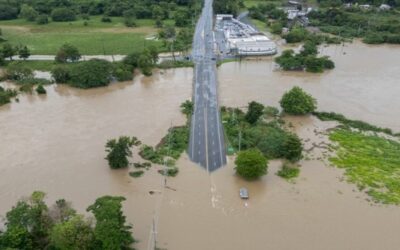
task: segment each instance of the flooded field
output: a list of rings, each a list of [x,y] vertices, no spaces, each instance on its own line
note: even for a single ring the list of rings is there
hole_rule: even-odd
[[[316,74],[300,72],[291,72],[275,71],[273,59],[258,61],[244,61],[240,63],[226,63],[219,70],[221,101],[222,105],[231,106],[245,106],[250,100],[256,100],[267,105],[277,106],[282,94],[293,86],[300,86],[315,97],[318,101],[319,111],[332,111],[343,114],[349,117],[366,121],[379,126],[388,127],[400,132],[400,99],[398,95],[400,91],[400,46],[396,45],[368,46],[357,41],[352,44],[333,46],[322,49],[322,54],[330,56],[336,64],[336,68],[321,74]]]
[[[310,160],[303,160],[300,176],[294,185],[274,175],[281,163],[277,161],[271,161],[268,175],[257,182],[245,182],[234,175],[233,162],[230,157],[228,166],[210,175],[190,162],[185,154],[178,162],[180,172],[177,177],[168,179],[169,190],[163,188],[163,178],[156,171],[159,167],[155,166],[141,178],[130,178],[127,170],[113,171],[109,169],[105,160],[104,144],[107,140],[122,135],[138,136],[145,144],[155,145],[163,137],[170,126],[183,124],[185,120],[178,106],[192,95],[192,69],[176,69],[157,73],[151,78],[136,77],[133,83],[116,84],[109,87],[91,90],[79,90],[60,85],[47,87],[48,93],[45,97],[27,95],[19,98],[21,102],[0,107],[0,214],[4,215],[19,198],[37,189],[48,193],[49,203],[60,197],[71,201],[81,213],[98,197],[106,194],[126,196],[124,207],[129,222],[133,223],[134,236],[141,241],[134,246],[138,249],[151,249],[156,239],[158,247],[171,250],[238,249],[396,249],[400,242],[397,235],[400,230],[400,208],[392,206],[374,205],[366,201],[368,197],[353,186],[342,181],[342,170],[326,166],[324,162],[317,160],[323,152],[319,148],[310,152]],[[274,72],[272,60],[224,64],[219,70],[221,105],[242,107],[253,99],[276,107],[283,92],[298,84],[318,99],[321,110],[332,111],[400,131],[400,100],[399,71],[400,47],[383,46],[369,47],[358,43],[341,47],[324,48],[323,53],[331,55],[336,64],[336,69],[320,75]],[[315,135],[315,131],[322,132],[335,124],[321,122],[312,117],[289,118],[296,131],[304,140],[306,149],[326,139],[323,134]],[[250,198],[246,203],[238,198],[238,189],[243,186],[249,188]],[[153,218],[156,225],[156,233],[152,233]],[[140,160],[135,154],[134,161]]]

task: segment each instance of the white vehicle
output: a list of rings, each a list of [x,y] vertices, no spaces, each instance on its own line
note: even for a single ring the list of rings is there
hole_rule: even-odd
[[[249,198],[248,191],[246,188],[240,188],[239,193],[241,198],[243,199],[247,199]]]

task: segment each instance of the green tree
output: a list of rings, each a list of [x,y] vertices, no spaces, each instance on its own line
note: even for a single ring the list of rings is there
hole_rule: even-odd
[[[65,63],[69,61],[71,62],[75,62],[80,60],[81,56],[78,49],[74,46],[69,44],[64,44],[59,50],[55,58],[55,61],[61,63]]]
[[[125,249],[133,249],[129,246],[135,241],[130,231],[132,227],[126,224],[126,218],[123,214],[122,209],[122,202],[126,199],[122,197],[104,196],[97,199],[94,204],[88,207],[87,211],[93,213],[96,219],[96,223],[94,233],[99,245],[98,249],[118,250]]]
[[[90,221],[85,220],[82,215],[76,215],[66,221],[61,223],[54,226],[50,234],[50,242],[56,249],[71,250],[79,249],[84,250],[94,249],[95,239],[94,234],[94,230]]]
[[[123,62],[124,64],[132,66],[133,68],[137,68],[138,66],[138,62],[140,55],[140,53],[138,52],[134,52],[129,54],[125,57],[124,56]]]
[[[310,113],[316,110],[316,100],[310,95],[305,92],[299,87],[295,86],[297,87],[294,87],[289,91],[285,93],[280,101],[280,104],[284,111],[285,112],[289,114],[296,115],[301,115],[305,114]]]
[[[4,58],[10,58],[8,59],[12,60],[12,57],[16,55],[17,51],[17,49],[9,43],[5,43],[2,47],[1,53]]]
[[[118,140],[114,139],[110,140],[106,143],[106,152],[108,153],[106,157],[111,168],[115,169],[128,167],[129,163],[128,158],[132,156],[132,152],[130,148],[131,147],[138,144],[138,142],[137,138],[133,137],[131,138],[126,136],[122,136],[117,139]]]
[[[11,211],[7,212],[6,217],[6,224],[7,228],[6,235],[7,235],[8,230],[15,230],[11,235],[15,235],[12,237],[19,237],[17,242],[28,242],[32,241],[33,249],[44,249],[48,243],[48,230],[51,226],[51,221],[47,214],[48,208],[44,201],[45,193],[36,191],[30,197],[27,201],[19,201],[16,206],[13,207]]]
[[[27,46],[23,46],[18,50],[19,58],[20,58],[24,60],[25,60],[30,57],[31,54],[30,51]]]
[[[284,157],[289,160],[292,161],[296,161],[300,159],[302,154],[303,147],[300,139],[296,134],[288,133],[287,133],[284,140],[283,144],[283,148],[282,152]]]
[[[248,150],[239,152],[239,153],[235,161],[236,167],[235,167],[237,174],[247,179],[256,179],[266,174],[267,174],[268,162],[261,152],[257,149],[250,149]]]
[[[263,114],[264,106],[261,104],[254,101],[253,101],[249,103],[248,110],[245,116],[246,121],[251,124],[253,124],[257,122],[262,115]]]
[[[26,4],[23,4],[20,11],[19,17],[28,20],[26,21],[31,21],[31,22],[35,21],[38,15],[38,13],[35,9],[30,6]]]
[[[181,111],[181,112],[187,116],[189,116],[193,114],[194,106],[193,102],[189,100],[186,100],[185,102],[180,105]]]
[[[238,15],[241,8],[244,7],[243,2],[243,0],[219,0],[213,2],[214,8],[215,13],[225,14],[229,14]]]
[[[77,64],[72,65],[69,75],[70,75],[70,80],[69,82],[72,86],[80,88],[91,88],[103,86],[107,86],[110,82],[112,73],[112,66],[110,62],[104,60],[96,59],[92,59],[92,60],[81,62]]]
[[[148,51],[145,50],[139,57],[138,60],[138,66],[141,70],[144,75],[147,76],[151,76],[152,74],[152,70],[154,66],[153,59],[151,55]]]
[[[153,64],[157,64],[159,58],[158,54],[158,50],[156,46],[152,45],[148,46],[145,50],[151,57],[152,61]]]
[[[69,8],[63,7],[59,8],[55,8],[51,13],[52,20],[56,22],[65,22],[72,21],[76,20],[76,16],[73,10]]]

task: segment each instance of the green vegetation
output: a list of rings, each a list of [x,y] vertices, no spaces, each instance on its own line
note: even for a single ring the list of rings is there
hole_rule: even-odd
[[[177,68],[194,67],[194,63],[191,61],[179,61],[169,60],[165,60],[156,65],[158,68],[163,69]]]
[[[317,116],[320,120],[325,121],[337,121],[347,127],[350,127],[358,129],[362,131],[369,131],[380,132],[385,133],[391,135],[398,135],[393,133],[391,129],[387,128],[383,128],[375,126],[359,120],[351,120],[340,114],[339,114],[332,112],[313,112],[313,115]]]
[[[134,178],[136,178],[141,177],[144,173],[144,171],[142,170],[137,170],[139,171],[134,171],[129,173],[130,176]]]
[[[317,26],[321,29],[321,31],[345,37],[356,37],[363,38],[364,42],[373,44],[382,43],[400,43],[400,22],[398,16],[398,11],[394,10],[386,11],[381,11],[372,6],[367,10],[365,10],[360,7],[354,5],[351,7],[339,7],[329,8],[333,4],[328,2],[327,7],[311,12],[309,16],[312,25]],[[395,1],[392,1],[391,6],[396,5]]]
[[[248,110],[244,118],[245,118],[246,121],[251,124],[255,124],[259,119],[263,113],[264,109],[264,106],[261,104],[254,101],[251,101],[248,106]]]
[[[295,161],[301,158],[302,150],[303,148],[300,140],[296,135],[286,131],[283,127],[283,122],[278,116],[277,118],[276,108],[266,108],[263,112],[263,116],[259,118],[257,122],[253,124],[247,122],[245,113],[239,109],[235,109],[223,107],[222,106],[221,111],[224,128],[226,135],[228,146],[235,151],[238,151],[256,148],[262,152],[265,157],[269,159],[284,158],[291,161]]]
[[[106,144],[106,150],[107,154],[106,159],[108,160],[109,166],[113,169],[125,168],[128,167],[129,163],[128,158],[132,156],[132,152],[129,147],[141,145],[140,144],[142,143],[135,137],[130,138],[126,136],[122,136],[117,139],[115,139],[109,140]]]
[[[302,115],[313,112],[315,111],[317,107],[317,103],[315,99],[310,95],[303,91],[301,88],[296,86],[297,87],[294,87],[283,95],[280,101],[280,104],[283,109],[283,111],[289,114],[296,115]]]
[[[74,62],[79,61],[81,57],[81,54],[80,54],[78,49],[74,46],[69,44],[63,44],[57,53],[55,59],[55,61],[59,63]]]
[[[112,71],[110,62],[103,60],[96,59],[92,59],[92,60],[81,62],[72,66],[69,73],[69,78],[70,76],[69,82],[72,86],[80,88],[91,88],[96,87],[107,86],[110,82],[111,75]]]
[[[121,197],[104,196],[97,199],[95,203],[88,208],[88,212],[92,212],[95,216],[95,220],[88,219],[76,212],[66,200],[62,199],[57,200],[53,206],[48,207],[44,200],[46,193],[36,191],[27,199],[20,200],[5,216],[5,226],[4,231],[0,231],[0,249],[64,249],[68,250],[77,249],[132,249],[131,244],[135,242],[131,234],[131,226],[126,225],[126,220],[122,210],[122,203],[125,199]]]
[[[316,43],[307,39],[300,53],[295,54],[293,50],[287,50],[283,51],[281,56],[275,58],[275,62],[284,70],[304,70],[304,69],[308,72],[316,73],[320,73],[327,69],[332,69],[335,67],[334,62],[329,59],[329,57],[325,56],[321,57],[317,57],[318,51]]]
[[[38,94],[46,94],[47,93],[46,89],[42,86],[44,85],[39,84],[41,85],[37,85],[39,86],[35,89]]]
[[[50,70],[54,67],[55,63],[54,61],[34,61],[28,60],[26,61],[18,61],[19,64],[24,67],[27,68],[31,69],[33,71],[52,71]],[[8,66],[12,65],[12,63],[8,63],[10,64],[5,65],[6,70]]]
[[[337,129],[330,134],[330,139],[339,145],[336,156],[330,159],[333,164],[341,168],[345,169],[345,174],[350,182],[355,183],[361,190],[365,190],[372,197],[374,201],[389,204],[400,205],[400,182],[399,178],[400,172],[400,142],[380,137],[376,135],[369,135],[349,129]]]
[[[158,174],[159,173],[162,175],[167,176],[174,177],[179,173],[179,169],[176,167],[169,167],[163,170],[158,170]]]
[[[186,100],[185,102],[180,105],[181,111],[184,114],[189,118],[193,113],[194,109],[194,103],[192,101]]]
[[[95,217],[96,221],[96,226],[94,230],[94,235],[97,241],[97,249],[133,249],[129,246],[135,242],[130,231],[132,227],[126,224],[126,218],[123,213],[122,208],[122,202],[126,199],[123,197],[104,196],[96,199],[95,203],[87,208],[87,211],[93,213]]]
[[[235,169],[237,174],[244,178],[249,180],[256,179],[262,176],[267,174],[268,162],[262,153],[257,149],[249,149],[244,151],[239,152],[237,157],[235,161],[236,166]]]
[[[143,0],[127,1],[123,0],[113,1],[106,0],[92,1],[53,1],[49,0],[35,1],[14,0],[0,3],[0,20],[8,20],[0,22],[0,26],[4,29],[4,38],[12,44],[26,44],[33,54],[55,54],[58,48],[66,42],[79,48],[82,54],[88,55],[109,54],[126,54],[133,51],[140,52],[149,45],[154,45],[163,51],[162,43],[154,39],[144,39],[148,37],[154,37],[163,25],[175,25],[181,28],[185,28],[194,25],[195,18],[192,13],[200,13],[201,1],[161,0],[156,3],[152,0]],[[115,39],[117,33],[119,38]]]
[[[300,171],[299,167],[295,166],[290,166],[289,164],[285,163],[282,167],[276,174],[281,177],[287,180],[291,180],[299,176]]]
[[[224,14],[231,14],[235,15],[235,16],[239,14],[240,9],[244,7],[244,5],[243,0],[217,0],[219,1],[214,1],[213,4],[214,11],[215,13]]]
[[[168,133],[161,141],[156,147],[146,146],[148,145],[143,145],[139,153],[142,158],[156,164],[163,164],[168,162],[171,158],[175,160],[179,159],[180,155],[185,151],[188,145],[189,137],[189,129],[188,125],[178,127],[174,127],[168,130]],[[172,162],[167,165],[174,165],[174,162]]]
[[[0,106],[1,106],[5,104],[10,103],[12,98],[16,97],[18,93],[17,92],[17,91],[10,89],[4,89],[4,88],[0,86]]]

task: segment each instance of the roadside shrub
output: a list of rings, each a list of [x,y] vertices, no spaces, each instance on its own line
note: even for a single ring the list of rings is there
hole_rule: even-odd
[[[79,61],[81,57],[81,55],[79,52],[78,48],[70,44],[63,44],[57,53],[56,58],[55,56],[55,61],[60,63],[73,62]]]
[[[316,100],[310,95],[305,92],[299,87],[295,86],[297,87],[294,87],[283,95],[280,101],[280,104],[284,111],[285,112],[289,114],[296,115],[302,115],[313,112],[316,110]]]
[[[250,149],[248,150],[239,152],[239,153],[235,161],[236,167],[235,167],[237,174],[241,176],[246,179],[256,179],[266,174],[267,174],[268,162],[261,152],[257,149]]]
[[[74,11],[69,8],[63,7],[59,8],[55,8],[51,13],[52,20],[56,22],[63,22],[72,21],[76,20],[76,16],[74,12]]]

